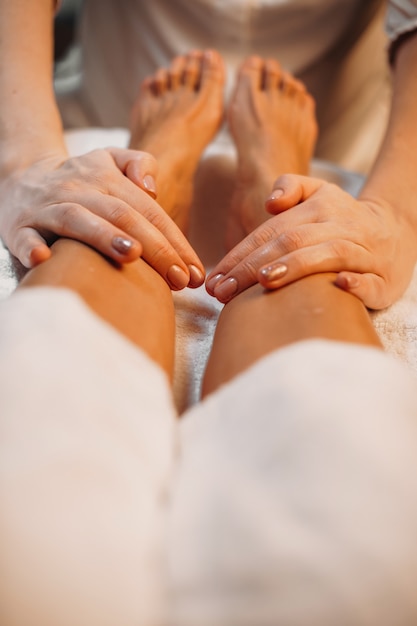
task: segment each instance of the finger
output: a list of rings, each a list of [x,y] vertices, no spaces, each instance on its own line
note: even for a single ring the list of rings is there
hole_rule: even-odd
[[[272,218],[260,226],[248,235],[238,244],[227,253],[223,258],[211,271],[208,275],[206,281],[206,289],[210,295],[214,295],[214,286],[217,282],[231,271],[235,267],[255,251],[262,247],[264,244],[280,235],[281,229],[273,225],[274,220]]]
[[[373,262],[372,255],[362,247],[349,241],[339,240],[329,241],[324,237],[322,242],[281,255],[279,239],[269,243],[253,253],[217,282],[213,289],[214,296],[222,302],[226,302],[249,287],[258,282],[267,289],[276,289],[309,275],[322,272],[338,272],[345,269],[352,269],[373,268]]]
[[[29,269],[50,258],[51,252],[45,240],[35,229],[26,227],[19,228],[13,241],[10,245],[6,242],[9,250],[13,255],[17,257],[24,267]]]
[[[108,151],[111,155],[120,171],[128,177],[130,181],[137,185],[146,192],[154,199],[157,195],[155,179],[157,175],[158,167],[156,159],[150,154],[146,152],[129,149],[108,148]]]
[[[336,241],[324,241],[319,244],[304,248],[283,256],[272,263],[259,268],[257,275],[258,280],[266,289],[275,289],[310,275],[323,272],[340,272],[344,270],[361,271],[370,270],[376,272],[376,264],[372,254],[363,247],[348,241]]]
[[[319,190],[325,184],[322,180],[300,175],[285,174],[279,177],[274,183],[272,192],[265,202],[265,207],[268,212],[272,214],[276,214],[285,211],[306,200]]]
[[[203,264],[183,234],[172,221],[169,229],[169,238],[162,232],[160,228],[144,217],[140,216],[143,220],[142,231],[140,239],[143,246],[143,258],[163,276],[165,277],[173,289],[181,289],[187,286],[193,288],[199,287],[204,283],[205,273]]]
[[[83,205],[62,204],[49,210],[53,213],[47,217],[47,222],[52,231],[63,236],[69,236],[89,244],[96,249],[119,262],[129,262],[141,256],[166,280],[172,289],[182,289],[187,286],[198,287],[204,282],[204,267],[194,251],[182,233],[164,212],[156,205],[160,211],[160,216],[163,221],[168,220],[179,238],[172,237],[173,242],[168,240],[157,225],[122,201],[111,196],[97,192],[83,194]],[[143,196],[148,202],[154,203],[148,196]]]
[[[349,232],[346,226],[341,227],[337,223],[330,228],[322,223],[318,229],[316,224],[306,223],[305,213],[298,212],[296,208],[292,211],[269,219],[252,232],[229,252],[225,256],[213,269],[207,277],[206,286],[208,292],[213,295],[214,284],[223,276],[234,269],[237,265],[249,258],[251,254],[264,254],[259,251],[269,242],[275,242],[270,249],[276,258],[297,248],[323,241],[326,237],[330,239],[345,235]]]
[[[387,289],[387,283],[384,278],[376,274],[368,273],[362,274],[344,271],[337,275],[335,283],[338,287],[351,294],[359,298],[367,308],[378,310],[388,307],[394,300],[394,294],[390,295]]]
[[[109,220],[127,233],[135,237],[140,237],[140,241],[144,244],[142,234],[138,232],[134,214],[142,216],[162,234],[179,255],[186,267],[192,266],[198,269],[199,273],[204,276],[204,266],[180,229],[161,207],[151,198],[125,178],[124,185],[117,184],[117,179],[110,184],[109,191],[113,198],[120,199],[124,202],[124,206],[117,200],[119,204],[119,209],[116,205],[114,214],[106,215]],[[103,207],[100,203],[95,209],[98,213],[103,214]],[[196,286],[193,282],[192,286]]]
[[[111,223],[103,217],[94,213],[83,205],[72,202],[62,202],[62,203],[50,205],[37,215],[34,221],[34,227],[43,232],[50,232],[60,236],[79,240],[119,263],[132,262],[141,256],[143,248],[138,239],[128,236],[124,230]],[[99,197],[103,194],[90,194],[89,201],[90,206],[94,206],[94,195]],[[107,198],[107,203],[114,201]],[[102,205],[106,202],[101,200]]]

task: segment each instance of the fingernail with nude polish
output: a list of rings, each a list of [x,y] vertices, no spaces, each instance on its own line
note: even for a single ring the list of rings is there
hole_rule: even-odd
[[[214,289],[216,285],[224,276],[223,274],[219,273],[209,278],[206,282],[206,289],[209,294],[213,296],[214,294]]]
[[[180,290],[184,288],[188,285],[190,278],[186,272],[182,268],[177,265],[172,265],[169,269],[167,273],[167,279],[171,286],[175,290]]]
[[[143,181],[143,185],[148,193],[150,195],[155,199],[157,196],[156,186],[155,179],[150,174],[144,176]]]
[[[189,265],[188,267],[190,274],[190,279],[188,285],[189,287],[194,288],[200,287],[203,284],[204,280],[204,275],[202,271],[197,267],[193,265]]]
[[[267,199],[266,202],[271,202],[279,199],[284,195],[284,191],[281,189],[275,189],[272,193]]]
[[[123,254],[128,254],[132,248],[133,246],[133,241],[130,240],[126,238],[119,236],[117,236],[112,239],[112,246],[118,253]]]
[[[224,303],[228,302],[238,291],[238,284],[235,278],[231,277],[216,286],[214,292],[215,297],[219,300]]]
[[[359,281],[357,277],[350,275],[343,275],[339,277],[337,277],[336,282],[337,286],[345,290],[350,290],[359,287]]]
[[[274,282],[282,278],[286,274],[288,270],[287,266],[281,263],[276,263],[265,267],[259,271],[264,279],[268,282]]]

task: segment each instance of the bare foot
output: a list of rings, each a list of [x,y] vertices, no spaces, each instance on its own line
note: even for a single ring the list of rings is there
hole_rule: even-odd
[[[159,203],[184,231],[187,227],[189,209],[191,204],[193,191],[193,177],[202,153],[215,135],[223,119],[223,102],[224,68],[223,62],[219,54],[211,49],[207,51],[193,51],[187,55],[175,57],[169,69],[161,69],[154,75],[143,82],[138,98],[132,110],[131,119],[131,138],[130,147],[150,152],[157,158],[159,166],[157,185]]]
[[[265,210],[264,204],[272,189],[272,185],[276,178],[283,173],[308,174],[310,161],[314,151],[318,131],[316,122],[314,101],[301,82],[282,70],[278,62],[271,59],[264,60],[258,57],[250,57],[242,63],[228,112],[228,119],[231,132],[237,148],[238,156],[237,183],[233,197],[226,237],[226,246],[230,249],[269,217]]]

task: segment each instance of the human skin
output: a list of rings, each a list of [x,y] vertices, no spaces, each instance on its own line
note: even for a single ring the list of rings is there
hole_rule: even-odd
[[[119,262],[130,261],[142,254],[166,278],[168,267],[180,267],[176,288],[181,288],[190,279],[189,266],[202,267],[195,254],[172,224],[166,221],[156,204],[145,198],[145,192],[133,206],[123,204],[115,212],[110,194],[104,194],[102,201],[89,204],[90,190],[102,193],[102,188],[97,189],[97,178],[94,172],[78,175],[82,188],[82,203],[73,198],[71,191],[53,212],[41,210],[57,203],[53,194],[49,200],[41,199],[41,206],[33,206],[32,187],[27,188],[26,181],[34,175],[39,188],[44,188],[52,171],[59,179],[62,165],[67,163],[61,123],[52,90],[52,35],[53,3],[49,0],[40,0],[35,4],[29,0],[17,0],[13,3],[0,0],[0,51],[2,59],[12,59],[13,63],[3,62],[0,71],[0,190],[2,202],[0,209],[0,233],[8,248],[28,267],[50,257],[48,244],[56,235],[76,237],[97,248]],[[372,259],[372,266],[362,265],[357,253],[360,248],[349,245],[351,267],[343,267],[344,253],[338,246],[332,246],[332,253],[323,243],[321,234],[306,242],[302,223],[296,225],[289,252],[302,254],[307,246],[319,245],[319,255],[301,265],[303,275],[314,273],[326,260],[326,270],[338,272],[336,281],[339,286],[355,294],[369,307],[380,308],[389,304],[401,295],[408,283],[416,260],[417,241],[414,211],[409,199],[415,195],[417,183],[413,167],[413,158],[417,145],[417,132],[414,122],[414,105],[417,87],[413,78],[413,71],[417,58],[417,37],[412,37],[399,47],[394,68],[394,93],[391,117],[386,138],[379,157],[359,200],[368,218],[357,223],[364,241],[369,242],[368,257]],[[136,216],[142,211],[143,201],[147,207],[145,218],[158,225],[148,241],[147,249],[152,250],[152,238],[165,237],[157,258],[147,257],[137,239],[141,227]],[[319,221],[328,221],[328,241],[338,239],[342,225],[337,212],[329,213],[329,202],[323,202]],[[129,242],[127,254],[115,249],[112,243],[122,230]],[[120,170],[115,160],[111,167],[112,188],[120,186]],[[297,211],[308,221],[311,198]],[[289,270],[275,286],[282,286],[292,279]],[[387,242],[385,234],[391,225],[394,241]],[[98,238],[96,226],[98,218],[102,219]],[[177,250],[178,237],[185,248]],[[125,176],[122,180],[125,185],[133,183]],[[78,208],[68,211],[68,202]],[[213,274],[221,273],[222,266],[218,266]],[[321,190],[322,195],[327,195],[327,187]],[[158,228],[162,219],[165,230]],[[265,196],[270,193],[272,181]]]
[[[154,180],[158,167],[153,157],[131,150],[99,150],[78,158],[70,159],[65,148],[62,124],[53,94],[52,73],[53,38],[52,31],[54,8],[51,0],[40,0],[36,3],[26,0],[18,0],[12,3],[0,0],[0,53],[3,61],[0,66],[0,193],[2,200],[0,210],[0,233],[9,250],[28,268],[50,258],[49,244],[58,236],[67,236],[84,241],[118,263],[130,262],[141,256],[159,272],[174,290],[201,284],[204,274],[203,266],[177,225],[155,201]]]
[[[113,378],[118,400],[103,406],[103,387],[96,375],[89,377],[89,398],[99,398],[99,413],[85,407],[76,376],[63,376],[57,362],[57,377],[46,376],[41,364],[43,353],[35,351],[27,375],[37,387],[46,381],[48,391],[58,385],[64,404],[66,394],[76,394],[80,415],[75,419],[72,411],[60,411],[58,405],[40,401],[42,392],[21,410],[12,403],[1,413],[5,450],[1,473],[5,503],[1,514],[2,542],[0,601],[3,626],[74,624],[100,625],[156,623],[142,616],[152,605],[143,591],[142,576],[153,584],[152,561],[159,562],[152,538],[150,545],[151,558],[144,559],[138,535],[149,545],[146,529],[155,524],[158,542],[158,516],[170,501],[164,476],[171,470],[158,446],[148,448],[147,441],[132,425],[143,410],[144,430],[168,438],[161,446],[176,458],[179,450],[170,438],[170,413],[162,417],[161,429],[155,432],[143,398],[123,392],[117,375]],[[226,305],[221,313],[204,382],[204,394],[209,394],[266,355],[283,346],[314,337],[378,348],[380,345],[364,305],[356,298],[335,287],[333,273],[310,276],[267,294],[258,284],[247,289]],[[99,325],[99,317],[157,363],[172,381],[175,350],[175,315],[171,290],[159,274],[142,259],[118,265],[82,242],[61,238],[51,245],[51,257],[27,272],[17,291],[31,291],[42,300],[42,288],[70,289],[98,316],[89,323]],[[157,97],[162,105],[173,105],[173,117],[183,117],[189,95],[186,90],[169,90]],[[77,341],[77,319],[68,330],[57,308],[57,321],[78,345],[76,353],[88,363],[91,344]],[[126,352],[116,350],[105,341],[100,357],[119,365]],[[179,222],[187,223],[188,205],[174,202]],[[137,385],[147,363],[141,360],[142,365],[131,373]],[[169,131],[157,124],[155,140],[160,132],[166,142]],[[165,164],[168,183],[171,177],[168,165],[172,152],[168,147]],[[51,338],[46,330],[42,340],[47,355]],[[158,383],[153,395],[161,393]],[[178,166],[172,157],[173,172]],[[81,366],[81,378],[86,370]]]
[[[334,285],[335,273],[320,273],[294,282],[267,295],[259,285],[253,285],[233,299],[221,312],[204,381],[204,394],[208,394],[234,377],[271,351],[304,339],[320,338],[381,347],[365,307],[359,300]],[[20,289],[39,287],[64,287],[77,293],[93,311],[139,347],[172,378],[174,369],[175,317],[172,296],[166,283],[142,258],[127,264],[115,264],[82,243],[63,238],[52,244],[52,257],[29,272],[20,284]],[[174,59],[162,76],[159,71],[142,85],[136,104],[134,142],[139,145],[152,143],[153,150],[163,164],[159,180],[162,188],[170,190],[179,170],[197,165],[205,139],[197,150],[195,132],[182,136],[181,154],[176,153],[178,127],[182,127],[187,119],[194,118],[196,126],[206,127],[205,118],[211,107],[203,107],[194,85],[207,83],[209,97],[223,86],[223,67],[220,58],[210,54],[214,65],[207,64],[205,53],[197,51]],[[174,188],[165,201],[171,210],[175,210],[175,219],[186,228],[190,206]],[[247,110],[240,118],[240,145],[244,153],[251,148],[251,136],[244,129],[253,122]],[[240,198],[246,191],[250,200],[263,190],[262,180],[238,189]],[[238,212],[232,206],[233,226],[238,232],[247,216],[242,212],[240,225]],[[177,79],[178,66],[186,77],[193,74],[190,86]],[[293,104],[290,96],[284,95],[285,106]],[[189,180],[185,180],[185,193],[187,197]],[[161,110],[164,114],[161,124]]]
[[[253,231],[214,267],[207,279],[208,291],[225,303],[256,281],[271,289],[279,288],[303,276],[325,271],[337,272],[335,282],[341,288],[357,296],[369,308],[380,309],[388,306],[402,295],[409,283],[417,258],[417,213],[414,206],[417,195],[417,178],[415,172],[415,155],[417,151],[417,128],[415,122],[415,103],[417,99],[417,84],[412,75],[417,63],[417,35],[412,35],[399,46],[393,67],[393,90],[391,114],[385,137],[377,160],[357,200],[333,185],[322,181],[289,175],[283,171],[276,171],[282,175],[274,182],[272,190],[265,194],[267,211],[276,215],[272,220],[258,212],[258,228]]]

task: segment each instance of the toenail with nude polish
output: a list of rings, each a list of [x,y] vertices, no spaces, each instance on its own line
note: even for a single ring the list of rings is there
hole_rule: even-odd
[[[289,268],[284,264],[280,263],[275,263],[277,264],[272,264],[260,270],[260,272],[264,279],[265,279],[269,282],[272,282],[278,280],[286,274]]]
[[[157,196],[155,179],[150,175],[149,174],[144,176],[143,180],[143,184],[147,192],[154,198]]]
[[[112,246],[115,250],[121,254],[126,254],[131,250],[133,246],[133,242],[130,240],[126,238],[119,236],[117,236],[112,239]]]
[[[203,58],[208,61],[210,62],[214,60],[214,54],[213,50],[209,49],[208,49],[204,51]]]
[[[184,288],[188,285],[189,281],[189,277],[187,273],[183,269],[177,265],[172,265],[169,269],[167,273],[167,279],[173,289],[180,290]]]
[[[210,295],[214,295],[214,289],[216,285],[224,276],[224,274],[218,273],[206,281],[206,289]]]
[[[238,284],[235,278],[231,277],[222,282],[215,287],[214,294],[216,298],[223,302],[227,302],[237,293],[238,289]]]
[[[193,265],[189,265],[188,267],[190,274],[189,286],[193,288],[198,287],[199,287],[203,284],[204,280],[204,275],[202,271],[197,267]]]

